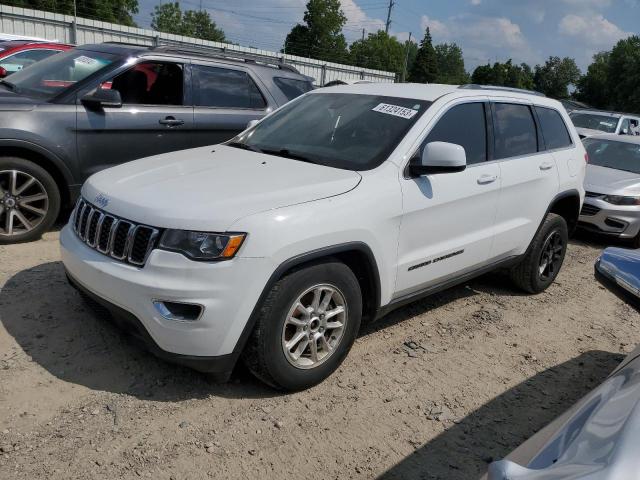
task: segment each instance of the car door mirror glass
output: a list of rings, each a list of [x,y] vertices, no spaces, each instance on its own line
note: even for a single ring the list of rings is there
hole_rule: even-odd
[[[122,100],[119,91],[111,89],[98,88],[95,92],[85,95],[81,101],[86,107],[91,109],[112,108],[118,108],[122,107]]]
[[[424,148],[421,155],[413,160],[410,165],[411,174],[418,176],[430,174],[459,172],[465,170],[467,164],[465,148],[456,144],[445,142],[429,142]]]

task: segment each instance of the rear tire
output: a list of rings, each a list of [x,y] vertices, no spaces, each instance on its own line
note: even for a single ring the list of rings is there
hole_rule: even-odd
[[[511,279],[521,289],[530,293],[539,293],[547,289],[556,278],[563,263],[568,242],[568,228],[565,219],[557,214],[549,213],[534,238],[524,258],[510,272]]]
[[[243,353],[243,361],[254,375],[276,389],[295,391],[308,388],[321,382],[338,368],[348,353],[357,335],[360,326],[362,311],[362,301],[359,283],[350,268],[336,260],[329,260],[293,271],[278,281],[272,288],[261,306],[253,332]]]
[[[40,238],[43,233],[50,229],[59,214],[61,201],[59,188],[51,175],[41,167],[31,161],[14,157],[1,157],[0,162],[0,244],[9,244],[30,241]]]

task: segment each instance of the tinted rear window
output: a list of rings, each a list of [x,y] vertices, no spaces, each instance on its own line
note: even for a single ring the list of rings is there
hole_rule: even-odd
[[[538,117],[547,149],[554,149],[566,147],[572,145],[572,141],[566,125],[561,116],[556,110],[542,107],[535,107]]]
[[[526,105],[517,104],[495,103],[494,108],[495,145],[494,147],[495,159],[500,159],[525,155],[538,152],[536,125],[530,107]]]
[[[486,161],[486,128],[484,107],[483,103],[470,103],[455,106],[448,110],[437,123],[428,135],[423,145],[436,141],[452,143],[463,146],[465,150],[468,164],[473,164]]]
[[[194,102],[196,106],[231,108],[261,109],[266,107],[266,102],[255,83],[247,73],[243,71],[223,68],[193,65]]]
[[[282,92],[289,101],[313,89],[313,87],[310,81],[293,79],[289,78],[279,77],[275,77],[273,80],[276,85]]]

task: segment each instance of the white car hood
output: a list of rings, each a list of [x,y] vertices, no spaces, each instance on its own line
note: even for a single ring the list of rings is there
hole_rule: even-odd
[[[581,127],[577,127],[576,130],[580,136],[586,138],[597,135],[600,135],[607,132],[605,132],[600,130],[592,129]]]
[[[355,188],[362,178],[358,173],[240,149],[221,145],[217,145],[153,156],[102,171],[90,177],[83,187],[82,194],[85,200],[114,215],[140,223],[157,227],[209,231],[226,231],[239,219],[255,213],[339,195]]]
[[[584,184],[587,191],[604,194],[627,195],[640,195],[640,175],[631,172],[589,164],[587,164],[586,173]]]

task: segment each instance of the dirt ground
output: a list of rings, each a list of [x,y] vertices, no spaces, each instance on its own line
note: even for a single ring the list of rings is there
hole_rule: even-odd
[[[58,251],[56,231],[35,243],[0,247],[0,479],[112,479],[145,477],[157,479],[292,478],[477,479],[486,469],[488,461],[499,459],[598,384],[640,339],[639,314],[593,280],[593,263],[602,245],[581,240],[573,241],[558,281],[546,292],[537,296],[522,295],[499,275],[489,275],[397,311],[375,324],[365,327],[341,369],[324,383],[306,392],[286,395],[272,391],[240,368],[229,384],[215,385],[197,373],[162,362],[134,346],[107,321],[92,312],[66,282]]]

